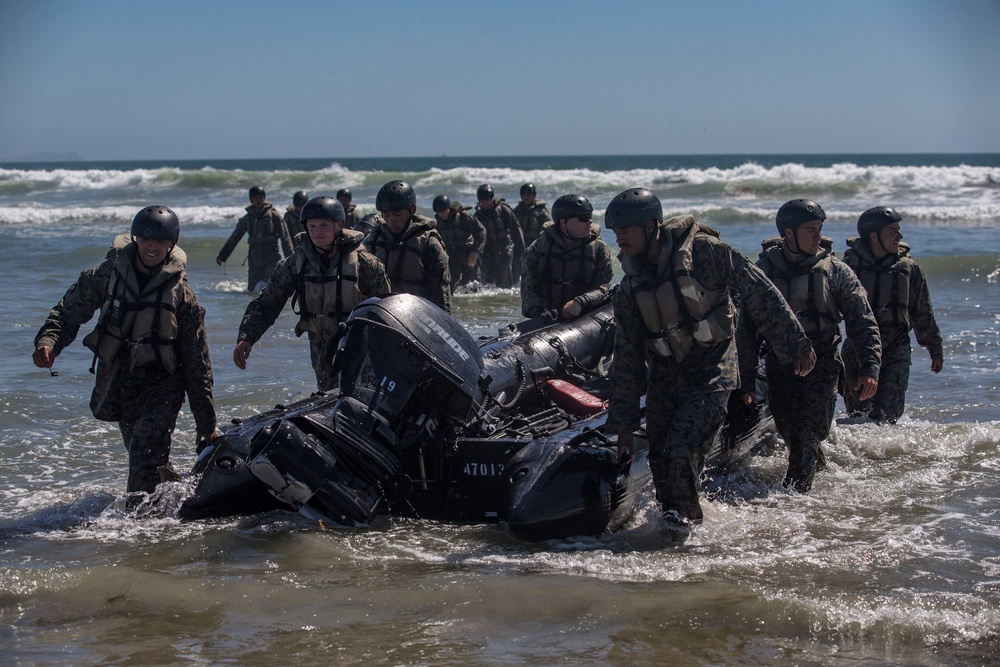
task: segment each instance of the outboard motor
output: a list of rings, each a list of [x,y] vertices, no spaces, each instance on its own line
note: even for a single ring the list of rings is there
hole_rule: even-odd
[[[367,299],[353,310],[332,359],[340,384],[340,397],[330,414],[304,414],[296,424],[284,419],[258,433],[250,447],[249,470],[275,497],[310,516],[345,525],[370,523],[384,501],[403,500],[414,483],[426,484],[426,479],[413,480],[401,470],[425,470],[424,444],[434,439],[442,421],[464,424],[470,420],[483,358],[474,340],[457,322],[428,300],[405,293]]]

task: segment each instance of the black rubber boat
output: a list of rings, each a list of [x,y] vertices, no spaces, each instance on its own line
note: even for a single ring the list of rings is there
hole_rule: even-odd
[[[448,314],[422,298],[402,293],[366,300],[355,309],[336,344],[334,360],[341,382],[336,394],[322,394],[233,423],[201,453],[192,470],[200,479],[178,512],[186,520],[281,510],[299,511],[328,525],[365,526],[381,514],[476,522],[504,522],[515,535],[532,540],[599,534],[619,528],[634,511],[637,494],[649,481],[646,440],[640,430],[636,460],[619,462],[614,438],[603,432],[609,383],[603,371],[613,347],[614,325],[610,302],[571,322],[526,321],[506,328],[495,338],[477,342]],[[749,455],[767,418],[766,411],[735,412],[711,458],[716,465],[734,464]]]

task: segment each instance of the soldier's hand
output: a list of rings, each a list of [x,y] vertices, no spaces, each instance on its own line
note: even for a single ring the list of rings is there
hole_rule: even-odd
[[[869,376],[861,376],[858,380],[854,387],[854,391],[858,393],[858,399],[861,401],[865,401],[873,397],[877,391],[878,385],[877,380]]]
[[[236,366],[242,370],[245,370],[247,365],[247,359],[249,358],[252,346],[249,342],[244,339],[238,342],[233,352],[233,359]]]
[[[214,430],[210,433],[206,434],[202,433],[198,433],[196,437],[196,453],[200,454],[213,440],[219,436],[218,430]]]
[[[617,449],[619,460],[625,460],[629,462],[634,460],[636,451],[634,438],[634,434],[630,432],[619,435],[617,443]]]
[[[39,346],[33,351],[32,359],[35,365],[40,368],[51,368],[54,362],[55,356],[53,353],[53,348],[46,346]]]
[[[804,377],[812,371],[816,363],[816,355],[814,349],[810,349],[809,353],[798,358],[794,363],[794,371],[795,375]]]
[[[224,260],[220,259],[222,258],[217,257],[216,260],[217,265],[220,266],[224,263]]]
[[[738,395],[738,400],[744,404],[748,406],[756,404],[757,402],[756,396],[754,392],[746,391],[741,391]]]
[[[468,253],[467,262],[467,268],[475,268],[479,256],[478,252],[473,250]]]
[[[571,319],[579,316],[582,311],[582,306],[574,298],[562,306],[562,313],[563,317]]]
[[[931,369],[933,373],[937,374],[942,370],[943,366],[943,358],[931,359]]]

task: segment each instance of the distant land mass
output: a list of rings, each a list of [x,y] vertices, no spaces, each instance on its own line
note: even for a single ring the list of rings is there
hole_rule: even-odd
[[[6,162],[59,162],[82,161],[82,158],[75,152],[60,153],[50,152],[39,152],[20,156],[2,158]]]

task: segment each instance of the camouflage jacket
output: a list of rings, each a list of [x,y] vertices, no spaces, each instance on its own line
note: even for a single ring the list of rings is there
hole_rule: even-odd
[[[845,324],[847,336],[858,351],[861,364],[861,375],[878,378],[881,355],[881,345],[878,326],[859,280],[848,266],[835,257],[830,257],[830,273],[826,277],[829,295],[833,300],[836,313]],[[755,313],[751,312],[746,316],[741,312],[737,333],[740,355],[740,367],[745,376],[757,367],[762,351],[761,324]],[[835,355],[841,339],[839,324],[824,332],[814,335],[812,341],[817,355]],[[761,254],[763,258],[757,263],[767,265]]]
[[[246,340],[254,345],[275,322],[288,300],[294,293],[299,282],[296,268],[299,264],[299,256],[304,255],[305,262],[317,267],[324,275],[337,276],[337,266],[331,262],[325,262],[312,243],[307,234],[301,234],[298,246],[293,254],[279,262],[263,290],[253,298],[247,307],[239,328],[238,341]],[[390,285],[383,264],[363,247],[361,233],[344,229],[336,242],[341,252],[356,251],[358,260],[358,289],[361,293],[359,300],[390,292]]]
[[[199,433],[212,433],[216,426],[213,392],[213,376],[204,321],[204,312],[184,276],[184,253],[176,247],[165,265],[141,291],[145,293],[166,282],[180,280],[183,295],[176,307],[178,330],[175,348],[179,374]],[[52,310],[35,338],[35,346],[49,346],[56,356],[75,339],[81,326],[90,320],[96,311],[105,304],[113,272],[125,277],[130,272],[138,247],[132,242],[122,248],[109,251],[109,258],[99,265],[83,272]],[[120,417],[119,381],[128,366],[122,354],[110,364],[97,363],[96,381],[91,400],[91,408],[97,418],[116,422]],[[135,369],[134,374],[149,376],[153,383],[164,371],[145,367]]]
[[[555,224],[548,223],[540,237],[526,249],[520,287],[522,314],[526,317],[536,317],[545,310],[560,309],[570,299],[577,300],[585,312],[606,299],[614,273],[610,249],[600,237],[600,227],[593,223],[590,236],[584,239],[569,239],[563,235]]]
[[[857,273],[871,267],[883,270],[905,258],[909,259],[908,293],[907,308],[909,315],[908,326],[901,325],[896,326],[882,322],[879,325],[882,345],[884,353],[899,346],[908,337],[910,327],[914,331],[918,345],[927,348],[931,359],[943,359],[943,339],[934,314],[925,276],[918,264],[909,257],[909,246],[901,243],[898,253],[876,260],[868,243],[856,237],[847,240],[848,249],[844,256],[844,262]],[[869,295],[869,305],[876,307],[872,302],[873,295]]]
[[[279,240],[285,257],[292,255],[292,242],[282,216],[278,212],[270,202],[265,202],[261,209],[257,210],[250,206],[245,207],[246,213],[238,222],[234,230],[218,254],[218,259],[226,261],[235,249],[244,235],[249,234],[249,243],[252,249],[256,246],[271,249],[276,256]]]
[[[489,211],[476,206],[475,216],[482,224],[486,231],[486,240],[485,253],[492,255],[509,253],[512,248],[517,252],[523,254],[524,248],[524,240],[520,225],[516,216],[508,204],[501,198],[496,198],[493,206]]]
[[[781,360],[789,363],[810,351],[811,343],[780,293],[758,267],[738,251],[716,237],[706,235],[696,237],[692,250],[693,273],[706,290],[728,289],[741,303],[741,313],[752,313],[772,348]],[[640,423],[639,397],[646,391],[647,371],[646,330],[633,293],[630,278],[626,276],[612,297],[616,322],[614,361],[611,368],[611,397],[607,429],[609,433],[620,434],[637,429]],[[687,385],[702,393],[734,390],[740,386],[741,378],[735,341],[731,339],[711,347],[697,348],[679,363],[669,358],[649,362],[666,364],[673,374],[682,375]],[[668,235],[669,219],[660,226],[660,238]],[[748,377],[755,377],[755,368]]]
[[[553,221],[544,201],[536,199],[533,204],[527,205],[522,201],[513,209],[521,228],[524,239],[524,244],[526,248],[540,237],[545,223]]]
[[[451,203],[451,216],[446,220],[435,214],[436,227],[441,235],[448,253],[451,258],[465,258],[469,252],[474,251],[481,255],[485,247],[486,239],[486,230],[477,218],[469,212],[469,208],[456,201]]]

